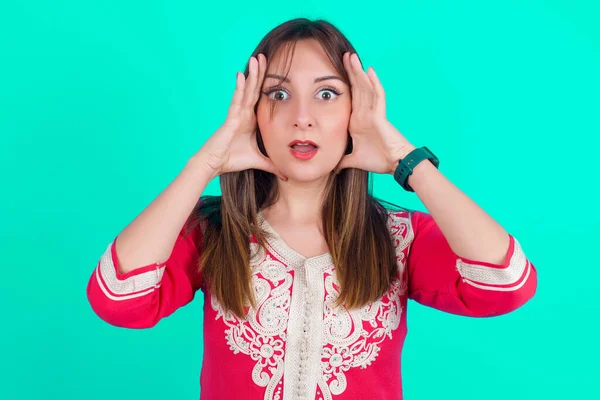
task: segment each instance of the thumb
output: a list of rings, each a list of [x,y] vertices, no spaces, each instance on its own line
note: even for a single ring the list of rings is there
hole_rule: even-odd
[[[353,167],[353,162],[354,162],[356,158],[355,153],[351,153],[353,154],[346,155],[342,157],[342,158],[336,167],[334,171],[336,175],[340,173],[343,169]]]
[[[274,174],[284,181],[286,181],[289,179],[280,171],[279,171],[272,161],[272,160],[265,156],[259,153],[258,159],[256,163],[255,168]]]

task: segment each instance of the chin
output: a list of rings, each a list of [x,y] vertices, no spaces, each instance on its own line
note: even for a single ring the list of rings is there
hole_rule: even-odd
[[[288,179],[298,182],[311,182],[321,180],[328,177],[328,176],[333,170],[335,166],[329,168],[325,166],[296,166],[291,168],[287,168],[284,173],[288,176]]]

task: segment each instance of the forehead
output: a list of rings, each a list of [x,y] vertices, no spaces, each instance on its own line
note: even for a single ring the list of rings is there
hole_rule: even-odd
[[[274,54],[269,62],[267,73],[283,75],[286,71],[287,66],[289,65],[289,76],[298,75],[319,75],[327,73],[332,74],[336,72],[335,68],[329,59],[325,51],[319,42],[313,39],[305,39],[297,42],[293,53],[286,56],[292,59],[285,61],[286,53],[292,53],[287,49],[281,48]]]

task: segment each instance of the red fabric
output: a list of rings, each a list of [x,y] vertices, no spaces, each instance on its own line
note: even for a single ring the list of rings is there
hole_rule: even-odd
[[[535,268],[528,260],[524,260],[528,264],[523,273],[515,283],[502,285],[482,284],[488,288],[519,288],[515,290],[485,290],[466,283],[459,273],[456,268],[456,260],[460,259],[468,263],[498,269],[504,269],[508,267],[515,248],[515,238],[510,234],[510,243],[504,263],[500,265],[477,261],[459,257],[454,253],[433,218],[428,213],[414,212],[412,218],[415,229],[415,238],[409,256],[409,298],[428,306],[450,313],[474,317],[483,317],[496,316],[508,313],[520,307],[534,295],[537,285],[537,277]]]
[[[305,366],[300,380],[316,378],[317,383],[314,395],[301,393],[302,384],[294,385],[289,380],[287,398],[299,398],[298,394],[317,399],[402,399],[402,391],[400,359],[406,333],[406,306],[408,298],[430,307],[455,314],[473,317],[490,317],[514,311],[534,296],[537,284],[536,269],[526,258],[513,257],[520,248],[512,235],[505,261],[501,266],[459,258],[451,249],[437,225],[429,214],[415,211],[390,213],[390,232],[398,249],[397,254],[399,273],[397,284],[378,302],[362,310],[360,314],[343,312],[337,314],[324,304],[336,290],[334,267],[322,267],[323,288],[323,324],[318,327],[320,336],[311,331],[310,339],[323,344],[313,356],[319,360]],[[257,255],[252,267],[258,293],[269,293],[260,303],[261,314],[253,315],[254,321],[242,321],[224,311],[204,288],[204,357],[201,376],[201,399],[281,399],[289,366],[285,365],[286,357],[292,359],[288,338],[295,338],[294,333],[279,325],[293,319],[294,302],[293,289],[296,281],[310,275],[297,275],[301,269],[291,268],[284,253],[270,246],[264,253]],[[104,256],[104,274],[99,263],[89,280],[87,291],[89,301],[95,313],[109,324],[129,328],[149,328],[191,301],[202,284],[202,277],[196,271],[202,232],[198,228],[185,237],[181,232],[166,263],[144,266],[125,274],[118,273],[118,259],[113,242],[112,250]],[[111,279],[106,271],[107,261],[111,261],[117,281],[105,282]],[[164,267],[161,280],[149,287],[150,277]],[[145,273],[149,280],[134,282],[138,287],[122,286]],[[462,276],[458,266],[460,259],[464,264]],[[521,266],[525,266],[522,273],[517,275]],[[481,277],[481,281],[474,281],[472,277]],[[342,332],[349,325],[352,330]]]
[[[114,238],[111,249],[113,268],[117,279],[124,281],[132,277],[166,266],[165,271],[158,285],[149,289],[132,291],[125,295],[111,292],[97,266],[88,282],[87,291],[88,299],[95,313],[106,322],[116,326],[130,328],[148,328],[157,324],[161,319],[170,315],[177,309],[189,303],[194,297],[202,282],[201,275],[196,272],[196,263],[199,256],[195,243],[201,243],[202,232],[198,228],[184,236],[185,227],[180,232],[169,259],[163,263],[144,266],[123,274],[119,271],[119,261],[115,245],[118,237]],[[150,292],[139,297],[127,298],[145,292]],[[119,300],[109,298],[106,293],[113,297],[123,299]]]

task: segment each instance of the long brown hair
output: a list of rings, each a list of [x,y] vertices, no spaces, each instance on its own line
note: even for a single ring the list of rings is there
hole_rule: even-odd
[[[387,226],[387,210],[382,203],[401,209],[405,208],[372,197],[372,184],[367,171],[349,168],[341,171],[338,175],[329,174],[322,207],[322,223],[326,241],[335,266],[335,272],[341,288],[337,303],[348,308],[360,307],[378,299],[388,290],[397,273],[395,251]],[[220,175],[221,196],[202,196],[189,221],[193,221],[190,229],[200,222],[203,227],[203,240],[199,246],[201,255],[198,264],[198,268],[208,289],[224,307],[241,318],[245,316],[248,306],[256,307],[251,284],[250,255],[249,238],[254,236],[263,248],[266,242],[266,234],[258,223],[258,212],[276,202],[278,198],[277,179],[275,175],[256,169],[240,171]],[[273,29],[264,37],[253,52],[254,57],[263,52],[268,62],[279,49],[286,50],[284,60],[290,60],[298,40],[315,39],[320,43],[336,70],[349,86],[349,80],[342,61],[343,54],[348,51],[357,52],[348,40],[337,28],[327,21],[298,18],[286,22]],[[257,146],[263,154],[267,155],[259,129],[257,133]],[[349,135],[346,155],[352,151],[352,141]],[[247,63],[244,74],[248,78],[249,71]]]

